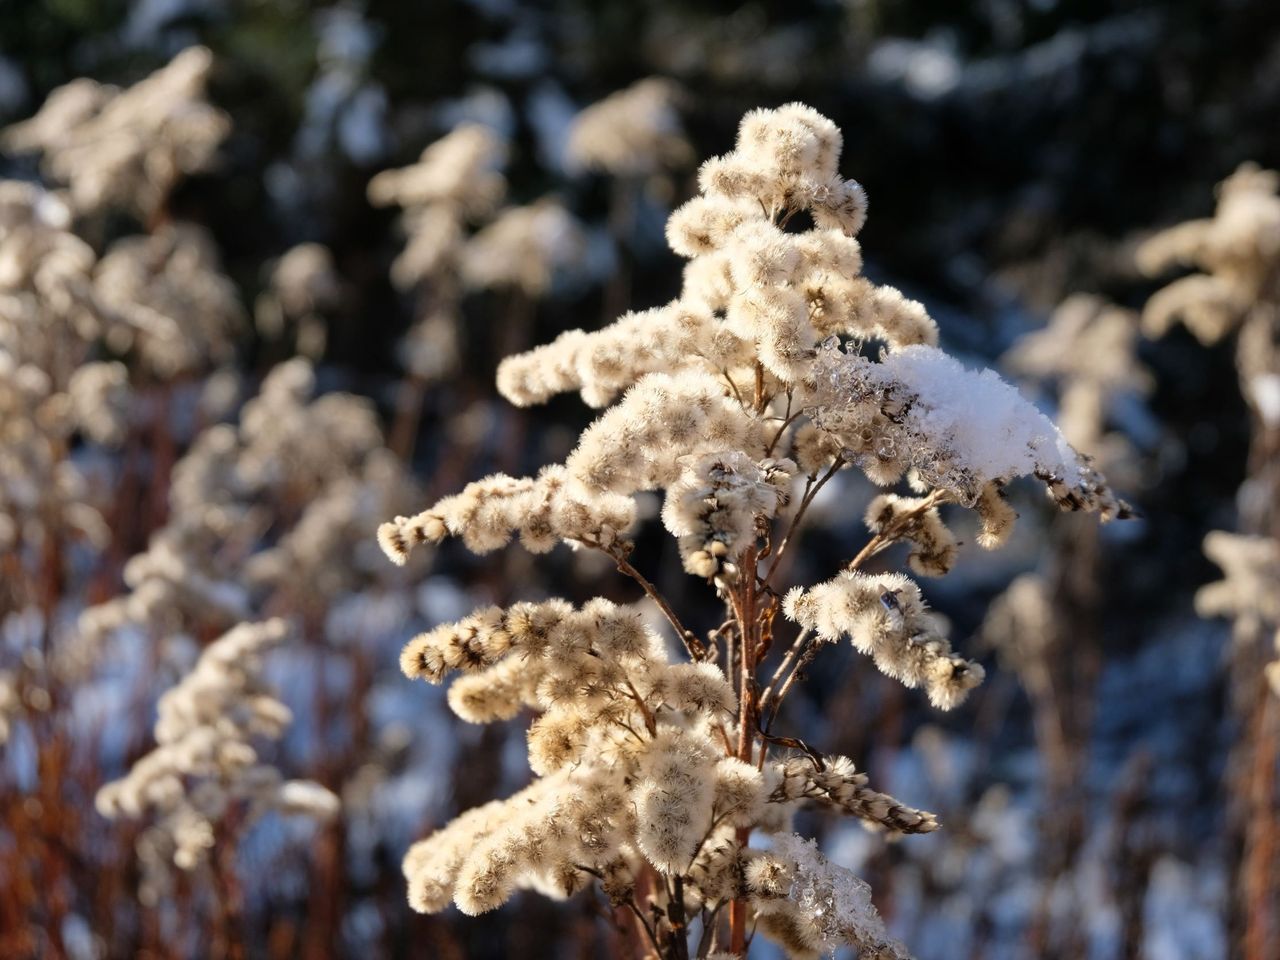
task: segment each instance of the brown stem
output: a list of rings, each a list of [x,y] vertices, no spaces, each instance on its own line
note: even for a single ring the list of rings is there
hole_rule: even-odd
[[[638,583],[654,603],[658,606],[677,634],[691,659],[697,661],[705,656],[705,648],[694,633],[685,628],[674,610],[668,602],[647,579],[624,557],[617,552],[605,550],[615,561],[619,571],[629,576]]]
[[[212,867],[213,878],[216,891],[218,912],[215,941],[221,948],[216,953],[231,960],[244,960],[244,946],[241,933],[243,900],[236,868],[236,830],[223,823],[218,831],[220,835]]]
[[[677,960],[689,960],[687,932],[687,922],[684,903],[684,884],[682,875],[676,874],[673,879],[674,890],[668,905],[668,914],[672,929],[674,955]]]
[[[755,698],[755,672],[758,643],[756,610],[757,566],[757,553],[754,545],[744,553],[741,568],[740,596],[736,605],[739,618],[739,658],[740,662],[738,759],[748,763],[752,762],[756,711]],[[730,951],[734,956],[745,957],[747,917],[747,905],[744,899],[736,898],[730,904]],[[750,828],[739,828],[735,838],[739,848],[744,848],[750,840]]]
[[[771,563],[763,578],[766,583],[770,581],[788,547],[792,542],[807,510],[820,490],[839,470],[844,464],[843,460],[837,459],[825,474],[815,482],[811,476],[799,507],[774,555]]]
[[[762,714],[767,711],[778,692],[776,686],[811,638],[811,631],[803,630],[795,639],[772,676],[760,699],[759,708]]]

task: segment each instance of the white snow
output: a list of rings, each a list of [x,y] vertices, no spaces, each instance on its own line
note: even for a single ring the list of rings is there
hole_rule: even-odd
[[[991,370],[972,371],[938,348],[918,344],[897,350],[882,359],[883,373],[904,385],[919,398],[909,415],[921,432],[945,445],[976,475],[989,480],[1032,474],[1039,469],[1072,481],[1078,473],[1078,456],[1055,425],[1013,386]]]

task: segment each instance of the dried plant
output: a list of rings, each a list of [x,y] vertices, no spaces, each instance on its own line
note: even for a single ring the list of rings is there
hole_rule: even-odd
[[[992,604],[981,627],[982,638],[1017,675],[1030,699],[1038,753],[1043,762],[1043,793],[1035,863],[1041,890],[1029,926],[1029,942],[1037,957],[1073,957],[1085,948],[1080,932],[1090,904],[1075,889],[1070,878],[1092,868],[1088,849],[1091,797],[1086,786],[1099,677],[1103,663],[1103,560],[1097,525],[1079,520],[1057,523],[1043,533],[1046,542],[1037,571],[1020,575]],[[1002,367],[1056,395],[1059,428],[1075,449],[1086,450],[1106,476],[1132,487],[1141,482],[1140,455],[1127,435],[1114,427],[1123,404],[1151,391],[1152,378],[1137,357],[1138,318],[1131,312],[1089,295],[1070,296],[1053,313],[1046,327],[1021,337],[1001,358]]]
[[[1238,535],[1214,531],[1205,540],[1205,553],[1225,570],[1226,581],[1203,588],[1196,598],[1197,610],[1206,615],[1228,615],[1234,619],[1232,706],[1244,730],[1232,748],[1231,821],[1241,852],[1235,920],[1243,957],[1254,960],[1272,956],[1280,947],[1276,908],[1280,900],[1280,835],[1274,815],[1278,798],[1274,772],[1280,752],[1280,709],[1266,683],[1280,668],[1265,662],[1275,654],[1275,611],[1268,599],[1280,595],[1280,568],[1273,562],[1280,533],[1280,326],[1280,173],[1245,163],[1219,185],[1215,215],[1169,228],[1148,239],[1138,250],[1138,265],[1153,275],[1181,263],[1199,270],[1172,282],[1150,298],[1142,318],[1150,335],[1161,336],[1179,319],[1206,346],[1235,333],[1239,384],[1250,414],[1250,445],[1247,478],[1238,495]]]
[[[283,620],[237,625],[205,649],[193,670],[159,700],[155,735],[158,746],[136,762],[126,777],[100,788],[95,802],[100,813],[107,818],[153,816],[159,819],[139,837],[138,850],[145,871],[139,894],[144,905],[153,906],[172,890],[171,866],[190,871],[205,866],[215,841],[234,851],[235,837],[268,811],[305,814],[326,819],[337,813],[338,798],[312,781],[284,780],[274,766],[261,762],[254,740],[279,740],[291,720],[291,713],[262,679],[263,655],[289,635]]]
[[[342,304],[347,292],[328,248],[318,243],[304,243],[291,248],[271,268],[268,288],[259,296],[254,309],[255,324],[260,334],[272,341],[285,341],[294,344],[298,354],[315,362],[323,357],[327,343],[328,319]]]
[[[404,673],[438,683],[457,672],[448,703],[465,721],[490,722],[533,713],[527,738],[533,783],[510,798],[471,810],[411,848],[403,863],[413,907],[435,913],[452,901],[470,915],[497,908],[522,887],[561,897],[596,882],[629,925],[638,951],[665,957],[700,955],[744,956],[752,927],[800,958],[851,945],[864,957],[902,957],[872,906],[867,886],[790,832],[791,813],[806,800],[892,834],[930,832],[937,820],[872,789],[850,762],[773,731],[778,711],[814,656],[845,637],[887,674],[946,709],[959,704],[983,676],[982,668],[954,651],[916,584],[901,573],[869,573],[866,563],[895,543],[908,543],[912,570],[929,577],[945,574],[960,553],[939,508],[950,503],[977,511],[982,547],[995,548],[1008,536],[1015,516],[1001,489],[1018,475],[1037,476],[1060,507],[1122,518],[1129,510],[1043,415],[993,373],[969,371],[936,347],[936,327],[921,305],[859,276],[865,193],[837,172],[842,138],[833,123],[800,103],[746,115],[734,151],[702,165],[701,194],[671,215],[667,238],[687,263],[681,299],[593,333],[573,330],[547,345],[504,361],[497,378],[502,394],[521,407],[575,389],[602,413],[565,461],[531,477],[489,476],[414,516],[399,516],[378,531],[385,552],[402,564],[414,547],[456,537],[477,554],[500,549],[514,537],[536,554],[560,544],[603,553],[642,588],[674,636],[663,637],[639,608],[597,599],[576,607],[560,599],[486,608],[417,637],[403,651]],[[782,580],[810,504],[835,473],[853,467],[884,488],[909,480],[912,496],[884,492],[866,514],[871,536],[841,570],[824,582],[787,591]],[[725,605],[725,623],[708,633],[694,632],[632,560],[637,495],[664,489],[662,519],[689,574],[707,583]],[[763,668],[774,649],[783,651],[771,674]]]
[[[225,114],[205,101],[205,90],[213,59],[209,49],[191,46],[167,65],[125,91],[84,77],[55,90],[34,117],[5,131],[2,145],[17,152],[41,152],[47,176],[69,186],[72,205],[78,213],[95,213],[109,207],[129,209],[148,221],[162,213],[173,188],[182,176],[207,170],[231,125]]]
[[[5,435],[0,447],[0,557],[4,565],[3,610],[38,619],[36,642],[19,657],[12,648],[3,652],[12,693],[0,699],[0,743],[20,714],[38,717],[48,708],[63,652],[55,641],[62,584],[74,571],[74,550],[88,548],[89,555],[106,549],[112,536],[108,521],[112,498],[83,456],[74,456],[75,449],[118,446],[130,430],[131,388],[124,364],[96,358],[96,346],[113,327],[94,286],[95,253],[68,229],[70,214],[62,200],[34,185],[0,180],[0,409]]]
[[[620,177],[651,177],[673,168],[686,167],[693,159],[692,150],[684,134],[676,106],[681,98],[681,91],[672,81],[657,77],[644,79],[593,104],[580,112],[571,127],[565,149],[568,163],[575,168],[604,172]]]
[[[642,203],[666,212],[675,197],[673,173],[689,168],[695,157],[686,137],[678,110],[686,96],[677,84],[669,79],[650,76],[583,109],[574,120],[564,147],[565,166],[570,172],[603,174],[609,178],[608,228],[613,242],[615,261],[602,297],[605,321],[611,321],[629,306],[637,221]]]

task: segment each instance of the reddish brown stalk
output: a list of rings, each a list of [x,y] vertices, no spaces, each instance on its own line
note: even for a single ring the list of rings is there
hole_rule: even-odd
[[[621,555],[615,551],[606,551],[615,560],[618,570],[626,574],[638,583],[653,602],[657,605],[676,632],[691,659],[697,661],[705,657],[706,649],[694,633],[685,627],[669,603],[645,577]]]
[[[739,657],[740,661],[739,696],[739,733],[736,756],[745,763],[752,763],[753,755],[756,708],[755,699],[755,674],[758,639],[758,625],[756,616],[757,594],[757,582],[756,578],[757,556],[756,548],[752,547],[744,553],[741,564],[740,598],[737,604],[740,629]],[[735,956],[745,956],[747,919],[747,905],[745,900],[736,897],[731,903],[729,912],[730,940],[729,950]],[[750,841],[750,828],[739,828],[735,838],[739,848],[745,848]]]
[[[217,909],[213,948],[214,955],[225,957],[229,960],[244,960],[244,946],[242,932],[243,894],[237,871],[237,829],[228,820],[218,826],[218,839],[214,846],[214,853],[211,872],[214,881]]]

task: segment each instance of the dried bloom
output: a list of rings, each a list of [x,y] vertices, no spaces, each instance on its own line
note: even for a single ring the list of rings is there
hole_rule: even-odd
[[[229,360],[234,338],[244,323],[243,311],[231,281],[221,273],[215,244],[205,232],[194,226],[168,224],[149,236],[126,238],[116,242],[100,262],[95,277],[95,292],[110,321],[105,334],[110,347],[121,352],[135,350],[147,366],[165,378]]]
[[[760,425],[713,380],[690,373],[681,375],[649,374],[583,433],[578,446],[565,463],[569,474],[589,489],[624,494],[671,485],[682,473],[682,458],[719,450],[763,451]]]
[[[910,541],[914,569],[940,576],[955,560],[956,546],[936,507],[961,500],[978,511],[983,546],[1002,543],[1015,520],[1001,486],[1015,475],[1036,474],[1062,504],[1119,517],[1126,510],[1044,416],[992,374],[968,373],[935,348],[936,328],[921,304],[863,280],[857,233],[866,209],[861,187],[839,177],[840,135],[832,123],[797,104],[745,117],[734,153],[703,164],[700,195],[672,214],[666,231],[672,248],[689,259],[679,300],[625,317],[599,331],[568,330],[553,342],[502,362],[497,384],[509,401],[524,407],[573,390],[602,411],[566,459],[531,477],[490,476],[425,510],[381,525],[378,540],[391,560],[403,564],[415,546],[454,536],[480,554],[519,538],[531,552],[548,551],[559,540],[602,551],[645,590],[691,657],[672,663],[666,642],[641,622],[638,611],[597,599],[577,608],[559,600],[486,608],[412,639],[401,657],[405,673],[439,683],[458,672],[447,697],[455,713],[475,723],[527,714],[531,785],[511,798],[470,811],[411,850],[404,864],[414,908],[433,913],[452,901],[469,914],[494,908],[524,887],[562,897],[594,876],[614,905],[627,904],[652,917],[663,942],[678,943],[694,915],[714,918],[729,900],[732,952],[741,956],[750,906],[757,927],[793,956],[814,957],[850,944],[865,958],[905,958],[886,937],[865,885],[788,832],[791,812],[807,799],[893,833],[929,833],[937,819],[875,791],[845,758],[769,760],[778,737],[758,735],[765,707],[775,708],[821,644],[846,636],[883,671],[949,710],[982,680],[983,668],[955,654],[913,582],[898,574],[865,575],[855,565],[891,542]],[[887,485],[910,471],[915,498],[884,493],[867,512],[873,538],[843,574],[780,599],[771,579],[792,533],[821,484],[848,465]],[[662,524],[677,539],[684,570],[709,580],[726,604],[727,622],[702,641],[630,559],[636,493],[663,490]],[[804,628],[765,692],[753,674],[772,641],[778,611]],[[785,516],[795,474],[808,476],[800,508]],[[753,833],[772,838],[772,852],[750,850],[742,840]],[[858,355],[874,339],[889,348],[878,360]],[[788,231],[792,216],[808,213],[811,229]],[[638,883],[648,867],[670,882]],[[573,803],[596,806],[582,821]]]
[[[790,833],[774,836],[772,850],[755,858],[748,870],[748,884],[761,928],[789,949],[793,945],[812,955],[832,953],[843,946],[855,946],[860,958],[883,960],[906,960],[907,955],[901,946],[889,940],[883,923],[871,901],[869,886],[845,869],[829,862],[818,850],[815,843]]]
[[[1217,209],[1212,219],[1191,221],[1158,233],[1138,249],[1138,266],[1153,276],[1176,263],[1197,266],[1205,272],[1175,281],[1152,297],[1143,312],[1143,326],[1150,336],[1160,336],[1180,319],[1202,343],[1213,344],[1236,328],[1264,296],[1280,256],[1280,176],[1275,171],[1263,170],[1252,164],[1244,164],[1219,185]]]
[[[1001,360],[1002,366],[1015,373],[1034,377],[1039,380],[1092,381],[1109,394],[1125,391],[1145,394],[1152,386],[1152,376],[1136,361],[1137,323],[1133,313],[1093,296],[1077,293],[1063,301],[1044,328],[1021,337]]]
[[[757,824],[764,816],[764,805],[768,800],[764,776],[759,769],[736,758],[726,757],[719,760],[716,765],[714,790],[715,794],[714,810],[717,818],[725,818],[730,825],[746,827]]]
[[[68,380],[67,389],[72,415],[84,434],[93,441],[109,445],[118,445],[127,433],[130,396],[127,370],[122,363],[87,363],[76,369]]]
[[[505,142],[491,129],[480,124],[463,124],[425,149],[417,162],[411,166],[379,173],[368,184],[368,197],[375,206],[398,206],[411,213],[443,205],[456,209],[462,217],[475,218],[492,212],[501,201],[505,191],[505,181],[500,172],[506,150]]]
[[[581,111],[570,128],[566,150],[567,163],[574,168],[606,172],[616,176],[647,177],[691,162],[692,153],[683,131],[675,108],[681,93],[672,81],[659,78],[647,78],[611,95]]]
[[[1148,393],[1153,381],[1136,354],[1138,319],[1130,312],[1088,295],[1074,295],[1061,304],[1044,329],[1023,336],[1002,358],[1002,364],[1012,372],[1057,386],[1059,411],[1057,421],[1062,434],[1075,449],[1091,451],[1108,476],[1127,479],[1133,475],[1134,452],[1127,438],[1117,432],[1108,432],[1108,418],[1119,397]]]
[[[939,828],[934,814],[905,806],[890,796],[872,790],[868,787],[866,774],[857,772],[852,761],[845,757],[825,757],[821,769],[809,757],[793,757],[776,766],[776,784],[769,797],[770,802],[777,803],[806,799],[846,812],[861,819],[867,826],[899,834],[929,833]]]
[[[460,536],[469,549],[483,554],[506,545],[514,533],[519,535],[522,545],[535,553],[550,550],[561,540],[596,543],[606,547],[618,541],[635,522],[635,504],[630,498],[608,494],[588,494],[571,483],[564,467],[547,467],[535,478],[513,478],[499,474],[468,485],[460,494],[445,498],[429,509],[413,517],[400,516],[378,528],[378,540],[385,553],[395,562],[404,563],[414,545],[439,542],[447,536]]]
[[[637,842],[651,864],[662,873],[678,874],[688,868],[702,840],[712,825],[715,794],[715,749],[712,744],[685,731],[668,728],[660,731],[646,752],[639,768],[640,778],[632,792],[639,827]]]
[[[976,540],[979,546],[988,550],[996,549],[1004,544],[1010,535],[1018,515],[1009,503],[1002,483],[993,480],[982,488],[974,505],[979,521],[979,530]]]
[[[1203,617],[1227,616],[1234,619],[1246,618],[1280,626],[1280,544],[1269,538],[1214,531],[1205,536],[1204,553],[1223,570],[1224,579],[1200,588],[1195,597],[1196,611]]]
[[[871,657],[880,670],[911,688],[924,686],[933,705],[948,710],[959,704],[984,678],[984,668],[955,654],[928,612],[917,586],[901,574],[866,575],[848,571],[833,580],[802,591],[798,587],[787,595],[783,608],[786,615],[825,640],[834,641],[847,634],[857,650]]]
[[[737,707],[737,700],[733,689],[718,666],[709,663],[673,664],[662,673],[662,698],[666,705],[673,709],[700,715],[733,714]]]
[[[425,284],[430,287],[430,297],[422,300],[422,311],[403,342],[401,351],[407,370],[424,382],[435,380],[453,368],[458,358],[457,308],[461,293],[458,277],[466,239],[466,222],[486,218],[497,208],[507,188],[500,169],[505,159],[506,145],[495,132],[481,125],[464,124],[425,149],[417,165],[378,174],[369,184],[369,200],[376,206],[400,206],[404,211],[400,223],[409,240],[390,268],[392,281],[400,290],[410,290]]]
[[[268,291],[258,298],[254,313],[255,323],[260,333],[272,339],[280,339],[289,331],[300,354],[316,361],[323,355],[327,341],[326,316],[339,307],[344,297],[343,284],[336,270],[331,252],[320,243],[304,243],[291,248],[277,262],[271,272]]]
[[[271,809],[326,819],[337,813],[338,800],[330,791],[310,781],[283,781],[274,769],[260,763],[251,741],[257,738],[280,740],[292,717],[289,711],[271,692],[262,679],[263,655],[286,638],[289,632],[281,620],[235,626],[206,649],[191,673],[160,699],[155,730],[157,746],[134,764],[127,776],[98,790],[96,807],[104,817],[140,817],[154,812],[161,819],[149,833],[148,843],[171,849],[172,862],[187,871],[201,864],[213,842],[216,824],[235,806],[243,807],[249,822]]]
[[[42,152],[45,170],[52,179],[69,184],[72,204],[79,212],[94,213],[113,206],[129,209],[147,218],[159,211],[182,176],[207,170],[230,127],[227,115],[205,102],[205,89],[214,58],[208,49],[193,46],[177,55],[169,64],[125,91],[82,78],[54,91],[36,116],[5,131],[3,145],[17,152]]]
[[[301,583],[327,597],[380,580],[382,565],[368,566],[377,551],[370,532],[377,518],[412,493],[402,468],[384,449],[374,410],[366,400],[335,393],[313,399],[314,378],[310,363],[298,358],[274,369],[264,380],[259,394],[244,405],[238,426],[216,425],[198,434],[187,454],[174,465],[171,481],[169,520],[153,534],[147,550],[125,563],[126,594],[83,611],[79,631],[88,643],[129,623],[148,624],[161,633],[187,631],[195,625],[223,628],[252,617],[256,598],[274,589],[283,597]],[[293,516],[293,522],[263,538],[262,516]]]
[[[489,225],[478,232],[462,250],[460,268],[464,284],[473,289],[515,287],[534,299],[547,291],[556,272],[576,265],[584,255],[585,241],[580,226],[570,213],[557,201],[545,198],[529,206],[508,208]]]
[[[668,488],[662,517],[667,530],[676,537],[685,569],[696,576],[715,577],[725,564],[736,564],[740,553],[755,539],[759,518],[771,518],[789,502],[789,486],[796,469],[791,461],[765,460],[757,463],[737,450],[719,455],[703,455],[686,463],[681,477]]]
[[[942,521],[936,507],[931,507],[924,498],[901,497],[893,494],[881,494],[872,501],[868,508],[865,519],[868,527],[874,534],[894,530],[900,538],[911,541],[913,547],[907,562],[916,573],[926,576],[941,576],[946,574],[954,564],[959,549],[954,537]]]
[[[1039,696],[1052,696],[1052,663],[1049,656],[1054,644],[1061,641],[1061,631],[1056,624],[1050,587],[1044,578],[1036,574],[1023,574],[1015,579],[991,605],[982,623],[981,636],[984,645],[998,651],[1002,663],[1012,668],[1019,676],[1028,690]]]
[[[645,375],[701,360],[709,373],[744,367],[749,361],[749,345],[710,311],[676,301],[665,306],[626,315],[597,332],[568,331],[549,344],[504,360],[498,370],[498,387],[503,396],[520,407],[544,402],[557,393],[578,389],[585,403],[594,407],[604,407]]]

